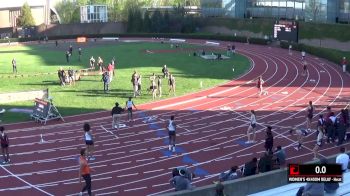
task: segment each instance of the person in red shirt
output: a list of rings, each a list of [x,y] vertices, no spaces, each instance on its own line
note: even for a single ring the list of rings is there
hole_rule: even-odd
[[[341,62],[342,68],[343,68],[343,72],[346,72],[347,62],[346,57],[343,57],[343,58]]]
[[[108,74],[109,72],[110,82],[112,81],[113,73],[114,65],[113,67],[112,63],[110,63],[107,68]]]
[[[91,174],[92,169],[89,167],[88,162],[85,157],[85,149],[81,149],[80,152],[79,165],[80,163],[79,176],[78,176],[80,184],[82,180],[80,179],[84,178],[86,184],[83,188],[79,195],[84,195],[82,194],[86,191],[88,191],[89,196],[91,196],[92,195],[91,190],[91,177],[90,172]]]

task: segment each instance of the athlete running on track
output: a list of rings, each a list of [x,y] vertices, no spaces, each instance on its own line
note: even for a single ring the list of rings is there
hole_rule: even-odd
[[[90,125],[87,123],[85,123],[83,127],[85,134],[84,132],[84,137],[86,145],[86,153],[88,157],[89,160],[95,160],[95,157],[93,157],[94,147],[93,134],[92,136]]]
[[[84,179],[86,184],[85,185],[79,195],[84,195],[82,194],[86,191],[88,191],[89,196],[91,196],[92,195],[91,190],[91,174],[90,174],[93,170],[89,167],[88,162],[85,157],[85,149],[81,149],[80,152],[79,164],[80,166],[78,179],[79,177],[79,180],[80,184],[82,180],[80,179],[82,178]]]
[[[133,106],[137,111],[137,109],[133,102],[131,97],[129,97],[129,99],[126,103],[126,108],[128,112],[128,121],[131,122],[129,121],[134,121],[133,119],[133,115],[132,112]]]
[[[263,81],[262,76],[259,76],[257,80],[258,95],[259,97],[263,94],[266,94],[267,92],[263,90],[264,79]]]
[[[307,122],[306,120],[307,130],[310,131],[311,129],[312,120],[314,113],[313,115],[315,108],[312,103],[312,101],[309,101],[309,104],[307,108],[306,109],[306,118]]]
[[[301,148],[303,143],[304,137],[308,135],[308,131],[304,129],[300,129],[292,128],[289,132],[292,136],[294,131],[295,131],[297,135],[297,138],[298,146],[294,148],[299,151]]]
[[[318,156],[318,151],[319,147],[323,144],[323,139],[325,132],[325,124],[322,113],[320,116],[319,114],[319,119],[317,125],[317,136],[316,143],[313,149],[314,158],[312,158],[316,160]]]

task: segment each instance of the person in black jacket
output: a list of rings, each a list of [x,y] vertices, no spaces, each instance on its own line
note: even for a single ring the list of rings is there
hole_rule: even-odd
[[[344,109],[341,110],[341,114],[339,118],[338,120],[337,118],[336,126],[337,124],[336,128],[338,139],[338,141],[337,146],[341,145],[344,141],[345,136],[346,132],[347,120],[346,118]]]
[[[245,164],[244,169],[244,173],[243,171],[244,176],[248,176],[255,175],[257,170],[257,159],[255,156],[251,161]]]
[[[272,170],[273,161],[272,160],[272,151],[269,151],[264,153],[264,156],[261,157],[259,161],[258,166],[259,173],[262,173],[267,172]]]
[[[272,153],[273,146],[273,142],[272,127],[270,126],[269,125],[266,129],[265,145],[264,148],[265,146],[266,151],[271,151]]]
[[[123,111],[124,113],[124,109],[120,107],[119,108],[119,103],[117,102],[116,101],[115,106],[112,110],[111,113],[113,121],[112,124],[112,129],[116,128],[114,127],[117,126],[117,131],[119,128],[120,116]]]

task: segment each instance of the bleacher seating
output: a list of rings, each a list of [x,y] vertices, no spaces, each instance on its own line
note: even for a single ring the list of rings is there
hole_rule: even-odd
[[[278,195],[289,196],[295,196],[301,186],[303,186],[307,183],[292,183],[287,185],[272,189],[264,191],[249,195],[250,196],[274,196]],[[336,192],[332,194],[325,193],[325,196],[350,196],[350,172],[348,172],[343,175],[343,183],[338,184],[340,185]]]

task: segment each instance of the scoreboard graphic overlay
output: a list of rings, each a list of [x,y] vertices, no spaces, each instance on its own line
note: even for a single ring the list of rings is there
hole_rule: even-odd
[[[342,176],[342,172],[341,165],[335,164],[310,164],[304,165],[294,164],[290,164],[289,166],[288,181],[291,182],[341,182],[343,181]]]
[[[276,23],[274,25],[274,31],[273,36],[274,34],[274,39],[280,40],[281,41],[298,42],[298,23],[295,21],[287,21],[279,20],[281,21],[276,21]]]

